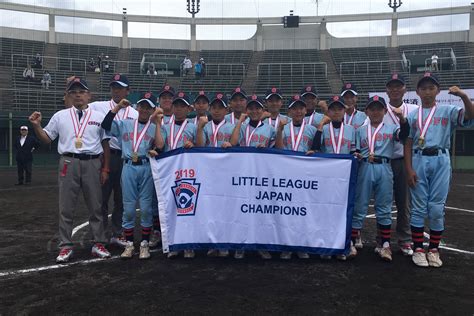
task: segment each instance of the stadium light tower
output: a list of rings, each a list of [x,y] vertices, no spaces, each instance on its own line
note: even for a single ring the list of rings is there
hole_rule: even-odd
[[[200,0],[187,0],[187,10],[191,15],[192,13],[192,18],[194,18],[196,13],[197,14],[200,10]]]
[[[397,1],[398,0],[389,0],[388,6],[392,8],[394,13],[395,12],[396,12],[399,7],[403,4],[401,0]]]

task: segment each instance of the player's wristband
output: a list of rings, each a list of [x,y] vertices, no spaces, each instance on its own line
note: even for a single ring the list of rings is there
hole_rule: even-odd
[[[110,169],[104,168],[102,168],[101,171],[103,172],[110,173]]]

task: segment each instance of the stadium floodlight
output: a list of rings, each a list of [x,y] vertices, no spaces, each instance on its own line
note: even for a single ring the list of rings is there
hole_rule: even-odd
[[[396,12],[399,7],[403,4],[401,0],[393,0],[393,2],[392,4],[392,0],[389,0],[388,6],[393,9],[393,12]]]
[[[123,20],[126,20],[127,10],[127,8],[123,8]]]
[[[196,13],[197,14],[200,10],[200,0],[187,0],[187,10],[192,16],[194,18]]]

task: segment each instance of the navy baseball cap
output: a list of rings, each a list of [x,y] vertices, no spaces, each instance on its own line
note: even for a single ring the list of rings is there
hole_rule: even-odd
[[[250,104],[255,103],[261,107],[264,108],[263,101],[261,98],[254,94],[247,98],[247,103],[246,107],[248,107]]]
[[[385,108],[387,108],[387,106],[386,102],[384,98],[377,95],[373,95],[375,96],[369,98],[367,104],[366,103],[366,108],[373,104],[380,104]]]
[[[125,75],[119,74],[118,73],[113,75],[109,85],[112,86],[113,84],[117,84],[121,86],[122,87],[127,87],[129,86],[129,82],[128,78]]]
[[[204,90],[203,92],[202,90],[198,92],[195,97],[193,101],[194,104],[199,98],[204,98],[206,99],[208,103],[210,103],[210,99],[209,98],[206,94]]]
[[[189,106],[191,105],[189,97],[185,92],[181,91],[180,91],[176,94],[175,94],[173,99],[172,104],[174,104],[178,101],[180,100],[182,101]]]
[[[163,87],[158,94],[158,98],[160,97],[165,93],[167,93],[171,94],[174,98],[175,92],[174,88],[169,85],[167,85],[163,86]]]
[[[230,99],[231,99],[236,95],[240,95],[244,98],[247,99],[247,95],[245,91],[240,87],[235,87],[237,88],[234,88],[230,95]]]
[[[334,106],[338,104],[342,105],[342,107],[346,108],[346,106],[343,101],[343,100],[339,95],[338,97],[337,95],[330,98],[329,97],[328,104],[328,109],[332,106]]]
[[[387,78],[386,85],[387,87],[390,83],[395,82],[399,82],[403,85],[406,85],[406,81],[404,77],[400,74],[396,73],[394,73],[390,75],[391,76]]]
[[[268,100],[271,96],[276,95],[281,99],[283,99],[283,98],[281,94],[281,90],[279,88],[273,87],[269,89],[268,89],[265,94],[265,100]]]
[[[137,105],[141,103],[142,102],[146,102],[153,108],[155,108],[156,107],[157,97],[150,92],[147,92],[143,94],[140,99],[137,103]]]
[[[314,95],[315,97],[319,97],[318,96],[317,92],[316,87],[309,85],[307,86],[305,86],[302,90],[301,88],[300,95],[303,97],[308,94]]]
[[[303,105],[305,107],[306,107],[306,103],[303,100],[300,95],[295,95],[289,100],[288,105],[288,109],[289,109],[298,104]]]
[[[417,88],[420,86],[421,82],[425,81],[426,80],[430,80],[436,85],[439,87],[440,86],[439,79],[434,74],[430,72],[426,72],[422,77],[420,77],[417,83]]]
[[[218,102],[226,108],[228,108],[228,100],[225,94],[221,92],[219,92],[212,96],[212,98],[210,104],[213,104],[214,102]]]
[[[73,89],[74,87],[79,86],[86,90],[90,90],[88,87],[87,82],[83,79],[79,77],[76,77],[67,83],[66,91],[69,91]]]
[[[342,88],[341,91],[341,96],[345,96],[343,95],[348,92],[352,92],[353,94],[357,96],[358,95],[357,90],[354,84],[350,83],[345,83]]]

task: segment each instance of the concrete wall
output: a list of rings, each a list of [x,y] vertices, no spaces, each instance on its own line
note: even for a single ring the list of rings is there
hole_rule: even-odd
[[[308,25],[302,25],[298,28],[285,28],[281,25],[263,25],[263,33],[264,49],[319,49],[320,25],[318,24],[312,24]]]

